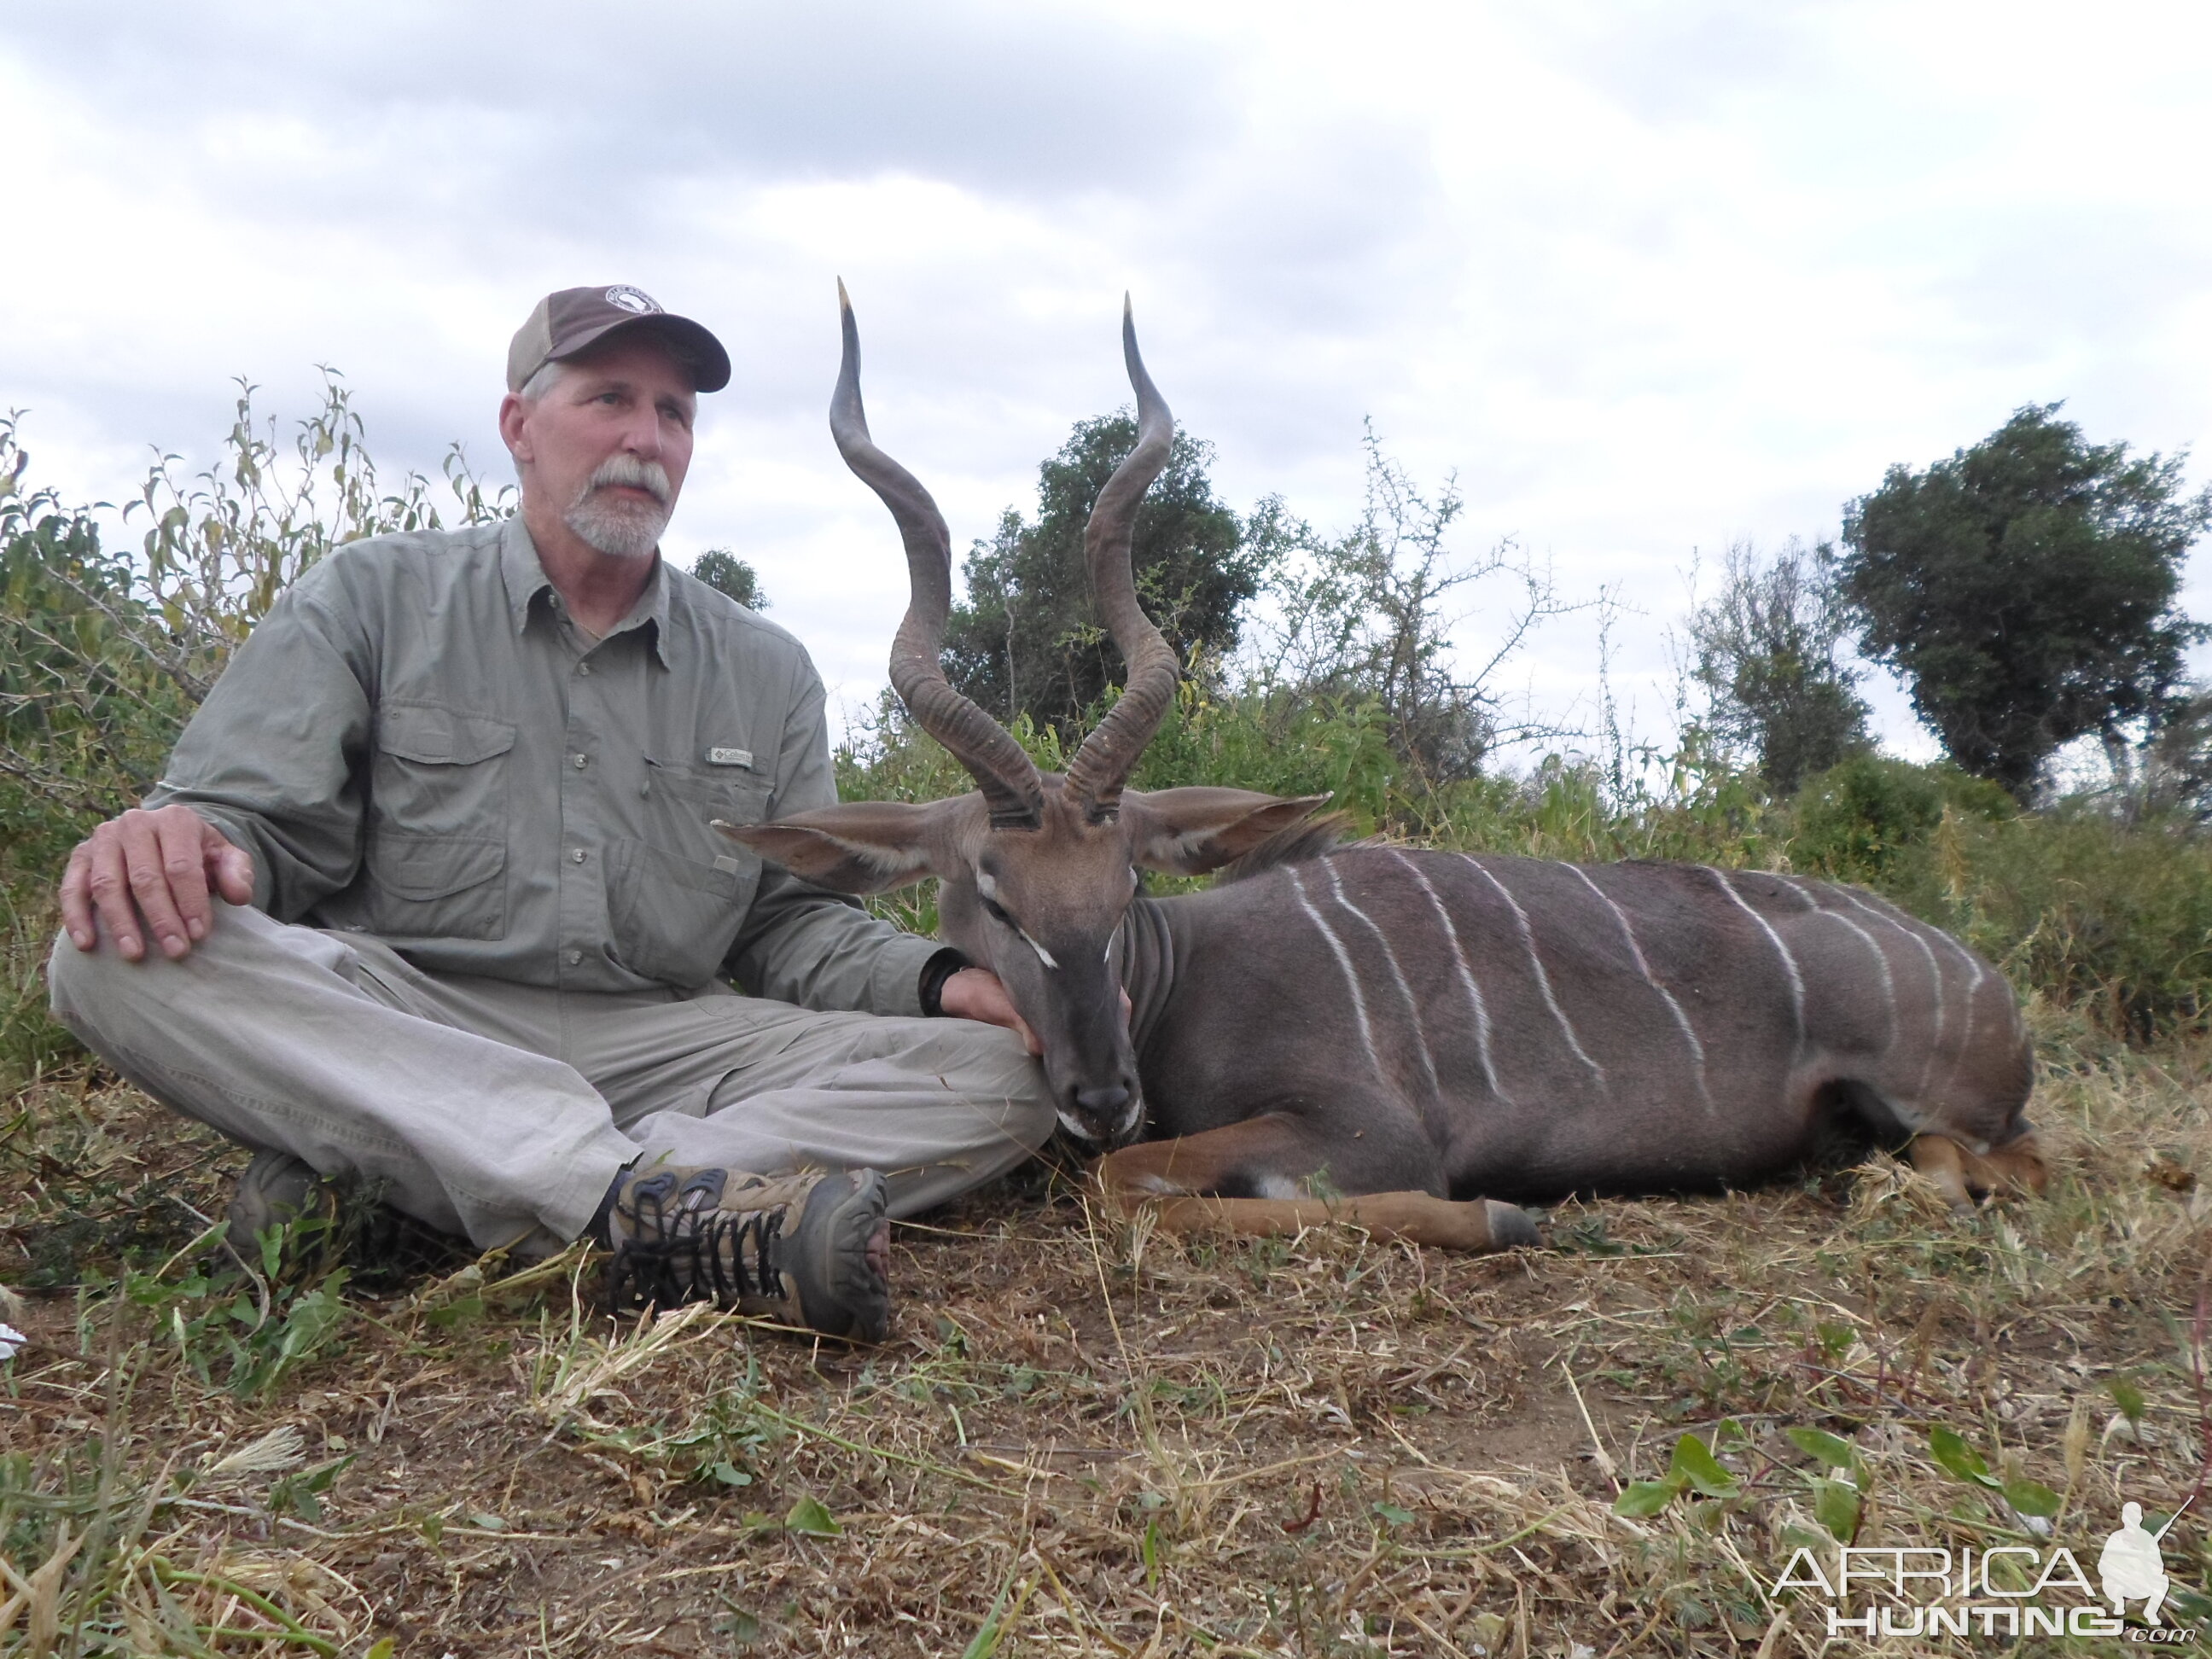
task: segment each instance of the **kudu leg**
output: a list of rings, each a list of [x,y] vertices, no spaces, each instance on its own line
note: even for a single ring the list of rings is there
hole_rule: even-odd
[[[1246,1236],[1278,1236],[1335,1224],[1354,1225],[1379,1237],[1474,1254],[1540,1243],[1534,1224],[1518,1207],[1492,1200],[1453,1201],[1417,1189],[1364,1193],[1341,1196],[1218,1196],[1222,1188],[1296,1190],[1303,1174],[1311,1174],[1318,1164],[1311,1147],[1279,1116],[1265,1116],[1187,1137],[1129,1146],[1100,1159],[1092,1171],[1103,1198],[1126,1214],[1150,1207],[1163,1231],[1179,1233],[1219,1230]]]
[[[1955,1212],[1971,1212],[1980,1195],[2041,1194],[2047,1182],[2047,1168],[2032,1132],[1979,1156],[1948,1137],[1927,1133],[1916,1136],[1908,1146],[1908,1156],[1915,1169],[1935,1182]]]

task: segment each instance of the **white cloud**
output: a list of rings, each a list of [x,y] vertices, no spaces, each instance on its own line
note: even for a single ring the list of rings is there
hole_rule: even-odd
[[[2169,450],[2202,440],[2212,407],[2212,188],[2201,165],[2212,14],[2178,4],[1786,3],[1526,0],[1486,5],[662,6],[647,19],[580,6],[390,7],[334,14],[270,7],[19,6],[0,55],[0,139],[11,160],[11,252],[0,264],[0,403],[23,406],[41,472],[79,495],[118,496],[149,442],[206,454],[228,422],[234,374],[264,382],[264,406],[304,410],[319,362],[348,372],[380,457],[428,468],[455,437],[488,463],[505,339],[538,293],[576,281],[633,281],[725,335],[739,378],[711,407],[672,545],[737,547],[853,700],[879,681],[902,571],[881,509],[838,465],[822,421],[836,356],[833,276],[853,285],[878,435],[931,483],[962,542],[1032,495],[1036,465],[1079,419],[1124,400],[1114,333],[1121,292],[1133,289],[1149,362],[1186,425],[1217,445],[1216,484],[1236,503],[1274,492],[1324,526],[1356,511],[1364,416],[1423,478],[1458,471],[1471,542],[1514,533],[1583,592],[1610,582],[1649,614],[1615,641],[1640,709],[1664,707],[1661,624],[1678,613],[1692,548],[1832,532],[1845,498],[1986,434],[2017,404],[2063,398],[2094,437]],[[1589,692],[1593,641],[1571,625],[1540,641],[1528,672],[1547,696]]]

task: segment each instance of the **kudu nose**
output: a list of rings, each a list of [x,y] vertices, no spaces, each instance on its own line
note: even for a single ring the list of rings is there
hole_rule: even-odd
[[[1129,1090],[1119,1085],[1077,1089],[1073,1098],[1080,1112],[1095,1121],[1117,1122],[1131,1097]]]

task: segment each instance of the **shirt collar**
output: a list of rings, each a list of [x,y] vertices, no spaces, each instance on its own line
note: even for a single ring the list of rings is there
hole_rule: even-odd
[[[500,563],[515,630],[519,635],[527,627],[532,606],[541,593],[557,598],[557,592],[545,574],[533,541],[518,513],[505,522],[501,537]],[[656,552],[652,574],[629,613],[605,636],[608,638],[650,623],[646,631],[648,644],[664,668],[670,666],[668,653],[670,592],[673,585],[666,577],[662,557]]]

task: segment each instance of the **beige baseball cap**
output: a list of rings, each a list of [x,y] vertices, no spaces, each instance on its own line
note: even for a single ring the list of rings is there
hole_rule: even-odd
[[[646,331],[657,335],[691,373],[696,391],[712,393],[725,387],[732,376],[728,353],[709,331],[694,320],[666,312],[650,296],[632,285],[618,284],[568,289],[541,299],[511,343],[507,360],[507,386],[516,392],[548,362],[565,361],[621,331]]]

